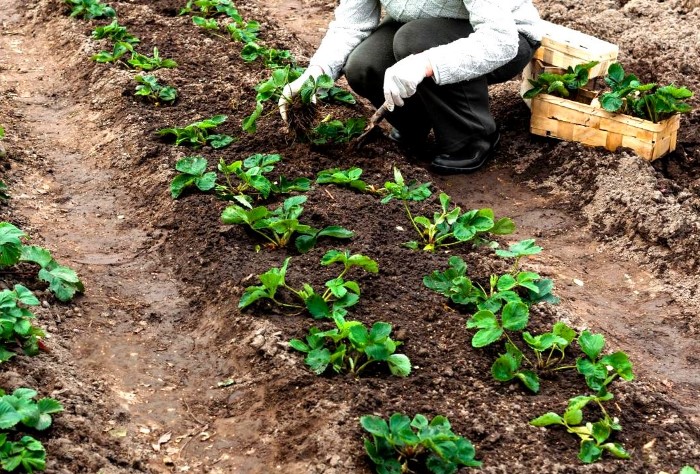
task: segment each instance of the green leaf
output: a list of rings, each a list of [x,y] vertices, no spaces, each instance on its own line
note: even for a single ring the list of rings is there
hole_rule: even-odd
[[[208,164],[206,159],[200,156],[192,156],[183,158],[177,161],[175,168],[177,171],[195,176],[202,176],[206,169]]]
[[[532,371],[528,370],[524,370],[517,373],[516,376],[526,387],[534,393],[538,393],[540,388],[540,384],[539,379],[536,373]]]
[[[38,264],[42,268],[46,268],[53,262],[55,262],[50,252],[46,249],[38,246],[28,245],[23,245],[21,251],[21,256],[20,261],[31,262]]]
[[[194,185],[197,178],[190,175],[184,174],[180,174],[175,177],[172,181],[170,185],[170,189],[171,197],[175,199],[179,198],[184,190],[188,187]]]
[[[305,362],[311,369],[315,374],[320,375],[325,371],[329,364],[331,360],[331,356],[330,351],[326,348],[321,348],[310,351],[305,359]]]
[[[26,236],[26,234],[13,225],[7,222],[0,222],[0,267],[7,267],[15,264],[20,260],[21,254],[21,248],[22,244],[20,239]]]
[[[345,239],[350,238],[354,236],[353,232],[340,226],[329,226],[319,231],[316,237],[320,237],[324,236]]]
[[[215,172],[209,172],[204,174],[201,178],[195,178],[195,184],[199,190],[206,192],[214,188],[215,186],[217,177]]]
[[[311,351],[311,349],[307,344],[302,341],[298,339],[293,339],[289,341],[289,345],[296,350],[302,352],[307,353]]]
[[[518,302],[509,302],[503,307],[502,314],[503,328],[513,331],[521,331],[527,326],[529,317],[529,309],[524,303]]]
[[[627,354],[621,351],[602,357],[599,363],[612,367],[615,372],[622,378],[625,380],[630,381],[634,379],[634,375],[632,371],[632,365],[628,358]]]
[[[602,455],[603,450],[597,446],[594,441],[588,440],[583,440],[580,447],[579,458],[582,462],[587,464],[592,463],[600,459]]]
[[[49,271],[46,269],[41,269],[38,274],[38,277],[49,284],[49,290],[53,292],[57,299],[64,302],[70,301],[76,293],[84,291],[84,287],[74,270],[63,266],[57,266]]]
[[[396,376],[405,377],[409,375],[411,371],[411,364],[409,359],[406,355],[402,354],[392,354],[387,357],[386,361],[392,374]]]
[[[500,339],[503,333],[503,329],[501,328],[495,315],[491,311],[483,310],[473,315],[467,323],[467,328],[481,328],[472,338],[472,346],[476,348],[484,347]]]
[[[605,344],[604,336],[600,334],[594,334],[587,330],[585,330],[579,335],[578,342],[582,350],[592,361],[597,359]]]
[[[509,218],[502,218],[495,222],[493,226],[489,231],[491,234],[498,235],[505,235],[512,234],[516,229],[515,223]]]
[[[564,425],[564,421],[562,417],[557,414],[552,412],[549,412],[545,414],[530,421],[529,423],[534,426],[539,427],[544,427],[556,424]]]
[[[516,359],[510,354],[506,353],[497,358],[493,364],[491,370],[494,379],[503,382],[511,381],[515,376],[515,374],[520,365]]]
[[[606,443],[601,446],[601,448],[604,448],[614,456],[620,459],[630,459],[630,455],[624,448],[620,443]],[[695,470],[686,471],[687,466],[680,470],[680,474],[691,474],[693,473],[698,474]]]
[[[267,289],[263,287],[257,286],[250,286],[245,289],[244,293],[239,301],[238,308],[244,308],[248,306],[261,299],[267,298],[271,297]]]
[[[308,310],[314,319],[330,318],[331,314],[330,309],[326,301],[319,294],[313,293],[306,299],[305,303]]]
[[[220,149],[224,148],[228,146],[235,141],[235,138],[228,135],[220,134],[214,135],[208,135],[207,141],[210,146],[215,149]]]
[[[360,423],[363,428],[368,432],[374,435],[382,437],[388,437],[390,434],[389,426],[385,420],[379,417],[370,415],[360,416]]]

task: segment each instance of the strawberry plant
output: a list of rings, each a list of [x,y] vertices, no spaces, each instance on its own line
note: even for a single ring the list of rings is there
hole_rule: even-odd
[[[538,254],[542,251],[542,248],[536,245],[534,239],[526,239],[510,245],[507,250],[501,249],[496,249],[496,255],[503,258],[514,258],[513,271],[517,271],[519,267],[521,259],[524,257],[530,256]]]
[[[592,61],[584,64],[576,65],[573,69],[570,65],[564,74],[544,73],[540,74],[535,80],[529,80],[533,88],[528,91],[522,96],[527,99],[531,99],[541,93],[544,93],[566,98],[575,98],[579,90],[585,86],[589,80],[589,71],[598,64],[598,61]]]
[[[108,25],[96,27],[92,34],[92,38],[96,40],[104,39],[108,39],[114,42],[123,42],[134,45],[140,42],[138,38],[128,33],[127,28],[118,24],[119,21],[115,20]]]
[[[40,247],[24,245],[20,239],[27,235],[13,225],[3,221],[0,225],[0,268],[14,265],[20,262],[30,262],[40,265],[38,277],[49,284],[49,290],[53,292],[60,301],[69,301],[78,292],[83,292],[84,288],[77,275],[72,269],[58,264],[49,251]]]
[[[267,242],[266,246],[273,248],[285,247],[296,234],[295,245],[299,253],[305,253],[315,246],[317,239],[323,236],[344,239],[351,238],[354,233],[340,226],[329,226],[320,230],[301,223],[298,219],[304,210],[302,204],[307,201],[307,196],[293,196],[285,200],[278,208],[271,211],[264,206],[248,209],[234,204],[227,207],[222,214],[222,221],[226,224],[236,224],[245,225],[256,234],[264,238]]]
[[[63,0],[71,8],[70,17],[80,17],[87,19],[112,18],[116,16],[115,10],[111,7],[102,3],[98,0]]]
[[[693,96],[692,92],[685,87],[676,87],[672,85],[660,86],[654,83],[642,84],[634,74],[626,74],[620,63],[612,63],[609,68],[605,81],[613,91],[601,95],[600,102],[602,107],[609,112],[617,112],[634,116],[657,123],[668,118],[672,115],[678,113],[687,113],[692,110],[691,106],[682,101]]]
[[[50,427],[52,423],[52,419],[51,415],[63,411],[63,407],[57,400],[50,398],[43,398],[37,401],[33,400],[37,395],[37,391],[26,388],[18,388],[10,396],[0,389],[0,411],[2,414],[0,421],[0,429],[5,430],[12,428],[19,424],[40,431],[42,431]]]
[[[603,335],[591,333],[585,329],[579,336],[578,343],[586,357],[581,357],[576,360],[576,367],[579,373],[585,377],[587,385],[594,391],[604,392],[609,384],[619,377],[627,381],[634,380],[634,375],[632,371],[632,365],[626,353],[620,351],[604,356],[600,356],[605,344],[605,339]]]
[[[364,439],[365,450],[375,466],[376,472],[380,474],[395,474],[411,472],[430,472],[436,474],[456,473],[460,467],[480,467],[482,462],[475,460],[475,449],[471,442],[463,437],[455,434],[448,419],[440,414],[431,420],[418,413],[413,419],[403,414],[394,413],[389,419],[388,423],[381,417],[370,415],[360,417],[360,425],[371,435],[371,439]]]
[[[173,68],[177,67],[177,63],[171,59],[165,59],[161,58],[157,47],[154,47],[152,57],[147,56],[134,51],[131,57],[127,62],[132,68],[145,71],[151,71],[162,68]]]
[[[360,167],[353,167],[346,170],[336,168],[320,171],[317,176],[316,184],[334,184],[343,187],[347,187],[363,193],[376,194],[380,195],[386,192],[385,188],[378,188],[373,185],[369,185],[364,181],[360,179],[363,171]]]
[[[155,77],[151,75],[137,75],[134,79],[138,84],[135,91],[135,96],[144,97],[156,103],[156,106],[159,102],[172,103],[177,99],[177,91],[174,87],[161,85]]]
[[[346,321],[341,315],[335,315],[333,319],[336,327],[326,331],[322,331],[315,327],[311,328],[305,342],[298,339],[293,339],[289,341],[291,347],[306,354],[305,362],[315,374],[321,375],[330,367],[337,373],[349,373],[357,376],[372,363],[379,362],[386,362],[392,374],[396,376],[407,377],[411,372],[411,362],[405,354],[395,354],[396,348],[403,343],[390,339],[392,327],[388,322],[377,322],[368,330],[360,321]]]
[[[451,200],[447,194],[441,193],[439,197],[442,211],[434,213],[432,222],[429,218],[422,216],[414,216],[407,210],[408,217],[422,242],[413,241],[407,242],[403,245],[414,250],[421,248],[425,251],[434,251],[439,248],[452,246],[468,242],[473,242],[477,245],[482,245],[489,242],[482,237],[486,234],[502,235],[514,232],[515,226],[512,220],[506,217],[496,221],[492,209],[471,210],[465,213],[461,213],[461,209],[457,207],[450,209]]]
[[[310,135],[312,144],[320,145],[331,143],[339,144],[348,142],[353,138],[362,134],[366,125],[366,120],[363,118],[350,118],[345,121],[337,120],[324,120],[315,127],[311,129]]]
[[[306,308],[315,319],[327,318],[339,316],[344,317],[347,313],[348,308],[358,303],[360,294],[359,284],[354,280],[344,280],[350,270],[356,267],[371,273],[378,273],[378,263],[367,256],[356,254],[352,254],[348,251],[331,250],[324,255],[321,260],[321,266],[328,266],[337,263],[343,264],[343,269],[338,276],[327,281],[323,292],[316,292],[311,285],[305,284],[298,290],[291,287],[286,283],[286,273],[290,258],[286,259],[282,267],[271,269],[258,277],[263,286],[250,286],[246,288],[239,302],[238,308],[244,308],[261,299],[266,299],[280,306],[301,310]],[[278,290],[286,290],[294,298],[298,300],[300,304],[286,303],[278,299]]]
[[[265,103],[272,101],[276,104],[280,97],[286,84],[300,77],[303,70],[299,68],[287,66],[283,68],[275,69],[269,78],[259,83],[255,86],[256,93],[256,107],[252,114],[245,118],[242,123],[242,129],[249,133],[255,133],[257,129],[257,121],[262,115]],[[277,108],[273,111],[277,113]]]
[[[551,411],[530,421],[531,425],[538,427],[557,425],[564,426],[568,432],[577,435],[580,441],[579,459],[584,463],[592,463],[600,460],[606,451],[615,457],[622,459],[629,459],[630,455],[620,443],[609,441],[613,433],[622,429],[617,418],[610,417],[602,403],[613,399],[613,394],[606,393],[602,395],[578,396],[570,399],[563,415],[559,415]],[[594,422],[585,422],[583,410],[590,402],[595,402],[602,413],[602,418]]]
[[[177,199],[181,195],[183,191],[189,187],[195,186],[200,190],[205,192],[214,188],[216,180],[216,172],[206,172],[207,162],[205,158],[198,156],[181,158],[176,164],[175,169],[180,172],[172,181],[170,185],[170,191],[173,199]]]
[[[291,52],[288,50],[280,50],[275,48],[271,48],[261,45],[254,41],[246,43],[241,52],[242,59],[246,62],[252,62],[260,58],[265,67],[271,69],[277,69],[286,67],[294,62]]]
[[[194,24],[199,27],[206,31],[217,31],[220,29],[216,19],[211,18],[211,19],[206,18],[198,16],[194,16],[192,19]]]
[[[274,169],[273,165],[281,160],[281,156],[277,154],[255,154],[242,161],[240,160],[227,164],[221,159],[217,168],[224,176],[225,184],[217,184],[216,189],[217,194],[220,198],[228,200],[236,200],[244,206],[250,208],[253,201],[257,199],[266,199],[272,194],[286,194],[294,191],[305,192],[310,189],[310,180],[306,178],[297,178],[290,181],[285,177],[281,175],[275,183],[265,176]],[[233,181],[234,175],[238,182]]]
[[[256,42],[260,28],[260,24],[256,21],[251,21],[245,22],[241,19],[237,20],[234,19],[234,22],[227,25],[227,30],[230,35],[232,40],[244,43],[244,44]]]
[[[0,290],[0,362],[5,362],[16,354],[7,348],[12,344],[19,344],[26,355],[33,356],[39,353],[39,338],[44,336],[44,332],[31,324],[35,316],[26,306],[39,306],[39,301],[33,293],[22,285],[15,285],[13,290]]]
[[[7,439],[7,434],[3,432],[0,436],[0,464],[4,471],[11,472],[15,471],[20,468],[26,472],[31,474],[35,471],[44,471],[46,464],[46,452],[41,442],[30,436],[24,436],[18,441],[14,442]]]
[[[106,51],[101,51],[91,57],[92,60],[101,63],[115,63],[118,61],[120,61],[123,56],[130,52],[133,53],[133,47],[131,43],[125,42],[116,42],[113,46],[112,52]]]
[[[207,17],[219,14],[225,14],[232,18],[240,18],[240,16],[232,1],[230,0],[189,0],[179,13],[181,15],[195,11],[197,11],[203,16]]]
[[[31,473],[37,470],[44,470],[46,454],[43,445],[35,439],[29,436],[24,436],[18,441],[12,441],[8,439],[11,432],[5,431],[11,429],[20,424],[26,427],[41,431],[47,429],[52,423],[51,415],[62,411],[63,408],[59,402],[50,398],[43,398],[37,401],[33,400],[38,392],[25,388],[18,388],[10,396],[0,389],[0,411],[3,415],[0,419],[0,446],[0,464],[4,471],[10,472],[21,468],[25,472]]]
[[[175,145],[180,145],[191,146],[197,148],[208,144],[215,149],[223,148],[231,144],[235,139],[227,135],[219,134],[209,134],[214,129],[228,120],[226,115],[217,115],[208,119],[193,123],[181,128],[163,128],[156,133],[160,136],[175,136]]]
[[[431,182],[419,184],[413,181],[406,183],[399,169],[395,167],[393,172],[394,178],[394,182],[386,182],[384,188],[388,194],[380,201],[383,205],[394,199],[403,201],[406,207],[406,211],[411,219],[411,214],[406,201],[424,201],[432,195],[430,188]]]

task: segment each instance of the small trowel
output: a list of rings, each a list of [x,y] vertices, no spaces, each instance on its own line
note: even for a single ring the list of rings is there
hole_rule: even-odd
[[[359,149],[363,147],[367,142],[379,125],[389,112],[386,102],[382,104],[370,118],[363,132],[356,140],[353,146],[354,149]]]

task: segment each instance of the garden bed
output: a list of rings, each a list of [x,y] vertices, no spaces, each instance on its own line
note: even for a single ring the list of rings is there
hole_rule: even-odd
[[[503,127],[504,143],[496,160],[483,174],[445,179],[429,175],[423,163],[405,159],[386,138],[356,152],[342,146],[323,148],[288,142],[274,114],[262,119],[254,136],[243,136],[238,123],[255,107],[252,87],[269,73],[261,65],[242,62],[237,44],[198,31],[187,16],[176,16],[180,1],[113,2],[123,24],[142,39],[142,50],[157,48],[180,63],[177,69],[159,72],[159,78],[176,85],[182,96],[174,107],[147,105],[133,97],[133,72],[89,62],[88,57],[104,48],[89,39],[91,25],[66,18],[58,1],[45,1],[14,22],[28,40],[61,45],[52,86],[61,101],[74,101],[72,136],[78,141],[82,127],[91,131],[75,149],[99,164],[88,176],[110,175],[102,190],[113,187],[124,223],[112,230],[140,242],[123,254],[136,259],[132,266],[105,266],[79,252],[72,257],[93,286],[83,299],[85,318],[55,329],[87,381],[106,379],[110,387],[100,419],[127,430],[88,435],[103,463],[115,472],[131,469],[167,473],[188,467],[191,472],[371,472],[363,452],[358,417],[370,413],[386,415],[396,412],[448,415],[456,431],[474,442],[485,472],[676,472],[681,465],[698,463],[699,438],[693,393],[699,382],[691,376],[663,378],[666,346],[648,353],[644,346],[657,339],[671,340],[650,331],[659,324],[652,315],[662,313],[662,330],[689,336],[675,338],[689,372],[694,365],[697,299],[696,262],[663,253],[676,244],[690,255],[699,249],[691,231],[698,214],[698,131],[691,127],[679,135],[679,150],[655,170],[629,157],[529,137],[526,125],[529,112],[517,95],[515,83],[494,90],[494,112]],[[358,233],[347,247],[378,260],[381,273],[360,279],[364,296],[351,316],[369,324],[378,320],[389,321],[415,367],[412,376],[401,380],[378,369],[359,379],[348,376],[314,376],[304,366],[300,355],[285,348],[285,340],[302,337],[313,323],[309,316],[287,315],[261,304],[246,312],[235,309],[245,286],[255,283],[255,276],[292,256],[288,281],[322,285],[332,272],[317,265],[322,254],[337,245],[328,240],[306,255],[281,250],[256,252],[254,239],[240,228],[222,225],[218,219],[225,204],[208,195],[189,194],[174,202],[166,190],[176,161],[186,155],[204,154],[212,165],[220,156],[229,161],[260,153],[280,153],[285,159],[276,171],[291,177],[307,176],[334,166],[361,166],[367,181],[379,185],[390,179],[396,163],[407,178],[434,182],[465,208],[494,206],[497,216],[511,216],[521,228],[517,236],[499,239],[504,243],[533,236],[541,240],[545,252],[524,265],[554,279],[563,304],[533,308],[534,329],[543,330],[562,317],[578,327],[590,326],[608,336],[610,348],[630,351],[638,376],[635,382],[615,384],[616,408],[624,430],[617,438],[632,452],[632,461],[605,460],[597,466],[583,466],[576,458],[577,440],[561,430],[539,430],[526,421],[547,411],[562,411],[567,399],[585,388],[572,372],[545,382],[541,393],[533,396],[519,385],[494,382],[488,371],[497,351],[472,349],[464,324],[468,315],[422,285],[422,277],[444,267],[450,254],[413,252],[399,246],[411,231],[400,206],[340,188],[314,186],[304,214],[316,226],[340,224]],[[222,131],[242,138],[227,149],[193,152],[164,143],[154,135],[159,128],[185,124],[220,113],[230,115]],[[265,43],[280,48],[290,47],[298,58],[312,51],[282,29],[262,5],[240,3],[245,18],[261,20]],[[663,212],[653,213],[654,225],[641,215],[647,204],[639,194],[615,194],[630,189],[634,179],[662,195],[653,205],[691,217],[663,234]],[[464,248],[453,251],[466,259],[471,277],[485,282],[489,274],[507,269],[507,262],[494,259],[490,250]],[[47,443],[53,472],[92,472],[65,443]],[[44,150],[40,140],[27,135],[26,143],[10,142],[27,161],[12,165],[26,173],[40,162],[31,149]],[[70,160],[53,164],[53,180],[66,179],[74,191],[87,184],[69,173]],[[53,232],[37,217],[28,218],[44,236],[68,242],[66,223]],[[60,190],[52,202],[78,216],[80,195],[61,196]],[[80,428],[61,423],[57,434],[80,444]],[[369,109],[360,106],[326,109],[342,116],[368,115]],[[649,274],[628,263],[610,264],[616,250],[621,257],[645,261]],[[92,399],[86,396],[67,407],[70,414],[82,413]],[[627,270],[642,296],[621,283]],[[157,451],[150,446],[170,431],[172,438]],[[589,219],[598,235],[579,233]],[[163,292],[144,306],[142,293]],[[415,208],[430,214],[436,199]],[[549,17],[572,15],[553,6]],[[526,182],[544,192],[535,194],[516,181]],[[618,287],[604,285],[617,271]],[[585,280],[585,288],[571,283],[574,275]],[[16,128],[32,127],[17,116]],[[697,111],[686,120],[697,124]],[[608,307],[604,317],[591,314]],[[100,280],[117,274],[106,286]],[[98,297],[114,293],[116,301]],[[612,294],[623,286],[626,296]],[[626,211],[635,218],[620,219]],[[635,321],[640,331],[629,331]]]

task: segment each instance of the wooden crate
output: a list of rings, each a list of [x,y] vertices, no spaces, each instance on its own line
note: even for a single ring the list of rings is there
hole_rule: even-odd
[[[617,45],[569,28],[549,22],[542,21],[543,35],[541,47],[534,53],[534,59],[540,60],[545,64],[565,69],[580,64],[592,61],[600,62],[588,72],[590,78],[606,75],[609,65],[617,60],[619,49]]]
[[[563,73],[567,68],[592,61],[600,62],[589,71],[589,78],[604,76],[607,72],[609,65],[617,61],[619,50],[617,45],[603,41],[597,38],[569,28],[549,22],[543,20],[542,25],[543,36],[542,44],[535,52],[533,58],[523,71],[520,92],[521,96],[532,87],[528,79],[535,79],[540,73],[545,72]],[[531,104],[530,99],[523,99],[529,108]]]
[[[620,147],[630,148],[644,160],[652,161],[675,149],[678,129],[680,124],[680,116],[677,114],[664,121],[657,123],[621,114],[612,114],[601,108],[546,94],[541,94],[532,99],[532,113],[530,129],[531,133],[538,135],[583,143],[587,145],[604,147],[611,151],[615,151]]]

